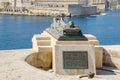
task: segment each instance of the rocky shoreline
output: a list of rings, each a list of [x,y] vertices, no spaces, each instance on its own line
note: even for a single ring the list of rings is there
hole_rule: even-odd
[[[41,69],[36,68],[30,65],[25,61],[26,57],[33,53],[33,50],[31,49],[20,49],[18,50],[1,50],[0,53],[0,79],[3,80],[90,80],[86,77],[82,78],[79,78],[80,75],[57,75],[52,72],[52,70],[46,71],[45,71]],[[104,53],[103,60],[104,65],[107,65],[107,67],[103,67],[103,69],[99,69],[97,70],[97,74],[93,80],[119,80],[120,78],[120,62],[119,64],[120,60],[120,45],[112,45],[108,46],[101,46],[104,48],[103,55]]]

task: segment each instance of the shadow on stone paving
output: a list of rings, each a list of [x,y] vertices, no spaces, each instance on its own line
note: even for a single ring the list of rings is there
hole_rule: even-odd
[[[102,70],[98,69],[100,70],[97,69],[96,74],[99,75],[115,75],[117,74],[113,71]]]

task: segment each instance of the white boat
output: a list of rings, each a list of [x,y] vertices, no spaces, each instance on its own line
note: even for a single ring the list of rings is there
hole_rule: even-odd
[[[104,16],[108,15],[108,13],[100,13],[100,15]]]

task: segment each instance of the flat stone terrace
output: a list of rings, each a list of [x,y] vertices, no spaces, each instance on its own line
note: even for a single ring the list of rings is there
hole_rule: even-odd
[[[120,71],[118,70],[114,70],[110,68],[108,69],[113,70],[112,72],[108,71],[101,70],[97,70],[97,75],[92,79],[88,79],[87,77],[81,78],[78,77],[81,75],[57,75],[52,72],[52,70],[47,71],[41,70],[43,69],[38,69],[28,64],[25,60],[25,58],[29,55],[33,53],[32,49],[22,49],[18,50],[1,50],[0,53],[0,80],[120,80]]]

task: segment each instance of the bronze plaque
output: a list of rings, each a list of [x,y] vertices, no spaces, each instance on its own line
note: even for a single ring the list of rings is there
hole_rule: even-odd
[[[63,68],[66,69],[88,69],[88,52],[86,51],[63,51]]]

